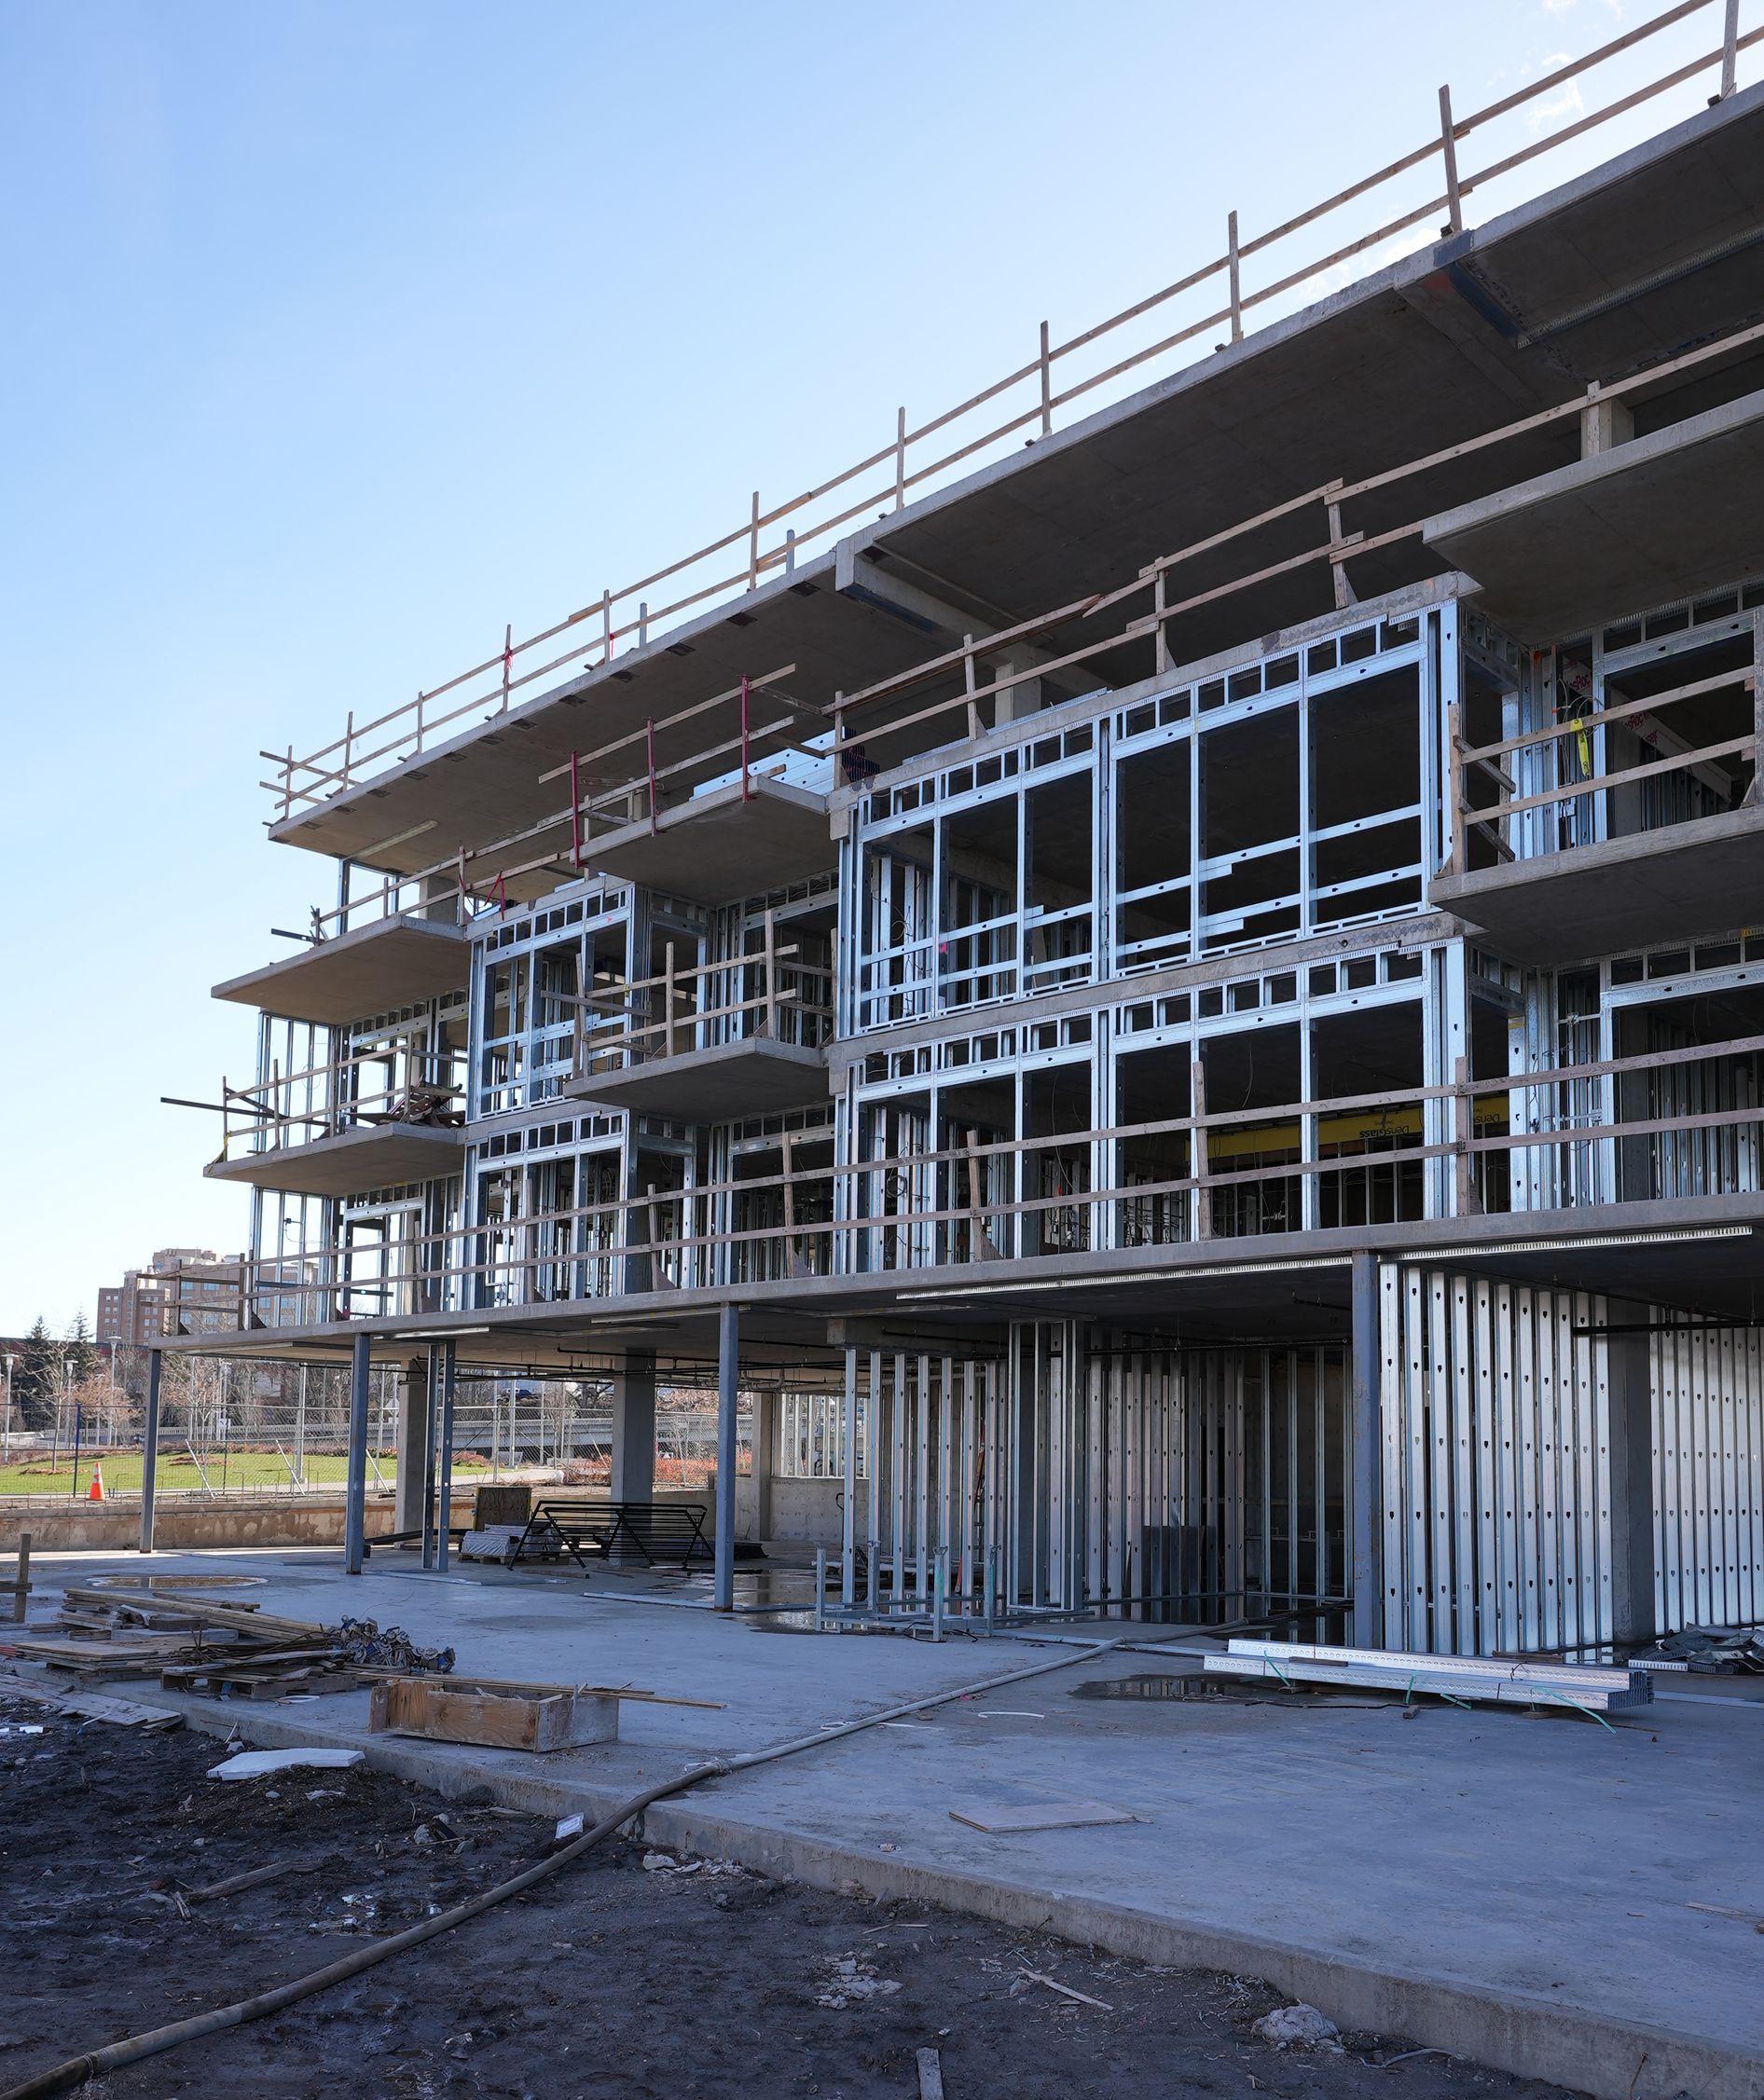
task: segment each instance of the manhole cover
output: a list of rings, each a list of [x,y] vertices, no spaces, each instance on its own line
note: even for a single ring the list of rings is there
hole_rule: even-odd
[[[268,1579],[262,1576],[242,1574],[190,1575],[101,1574],[92,1577],[85,1586],[103,1589],[142,1590],[155,1593],[185,1589],[200,1589],[203,1591],[228,1586],[261,1586]]]

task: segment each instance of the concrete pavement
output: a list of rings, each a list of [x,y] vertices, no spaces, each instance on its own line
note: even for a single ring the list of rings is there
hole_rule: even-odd
[[[1385,1705],[1214,1704],[1072,1695],[1080,1685],[1181,1668],[1147,1654],[1090,1654],[1016,1638],[929,1643],[881,1634],[815,1638],[765,1622],[615,1599],[613,1580],[495,1571],[427,1575],[387,1556],[352,1581],[328,1554],[156,1555],[152,1572],[258,1574],[265,1609],[332,1622],[346,1611],[456,1648],[462,1672],[630,1685],[723,1704],[719,1709],[626,1704],[619,1744],[540,1758],[367,1736],[365,1694],[268,1703],[158,1699],[259,1744],[358,1744],[384,1767],[454,1793],[485,1783],[511,1806],[603,1814],[657,1777],[1046,1660],[1057,1671],[718,1780],[648,1811],[648,1838],[820,1884],[938,1901],[1172,1965],[1257,1972],[1347,2025],[1400,2033],[1508,2069],[1622,2100],[1755,2100],[1764,2090],[1764,1837],[1756,1810],[1764,1744],[1764,1686],[1684,1679],[1650,1709],[1609,1727],[1578,1718]],[[952,1821],[951,1807],[1078,1798],[1130,1810],[1133,1824],[997,1835]],[[43,1563],[38,1617],[59,1585],[149,1564],[69,1556]]]

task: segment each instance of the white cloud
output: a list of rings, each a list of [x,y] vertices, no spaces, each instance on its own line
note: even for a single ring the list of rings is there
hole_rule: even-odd
[[[1528,114],[1533,132],[1541,131],[1546,126],[1585,114],[1585,107],[1578,83],[1571,81],[1565,84],[1558,95],[1540,103]]]

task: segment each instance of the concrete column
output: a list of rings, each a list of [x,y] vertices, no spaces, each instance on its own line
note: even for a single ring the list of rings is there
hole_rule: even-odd
[[[655,1457],[655,1360],[653,1352],[627,1352],[621,1371],[614,1374],[613,1394],[611,1497],[615,1501],[647,1502],[654,1499]]]
[[[360,1575],[365,1562],[365,1503],[367,1465],[368,1407],[371,1359],[369,1336],[358,1333],[353,1341],[346,1477],[345,1544],[345,1572]]]
[[[1380,1333],[1377,1259],[1371,1253],[1361,1251],[1352,1256],[1351,1339],[1352,1503],[1351,1559],[1353,1608],[1351,1644],[1367,1649],[1383,1646],[1382,1522],[1382,1352]]]
[[[418,1532],[425,1528],[426,1494],[431,1413],[427,1374],[423,1359],[412,1359],[401,1378],[395,1440],[396,1476],[394,1530]]]
[[[1043,703],[1042,680],[1031,674],[1043,659],[1040,653],[1018,649],[985,660],[985,675],[988,682],[1025,673],[1014,685],[996,694],[994,721],[1000,723],[1020,721],[1040,711]]]
[[[1655,1597],[1656,1550],[1653,1445],[1652,1342],[1647,1332],[1611,1334],[1606,1338],[1611,1532],[1610,1549],[1613,1582],[1613,1637],[1619,1640],[1649,1640],[1657,1633]],[[1613,1300],[1607,1317],[1613,1326],[1642,1325],[1659,1315],[1649,1307]]]
[[[738,1309],[731,1303],[719,1309],[719,1391],[718,1451],[714,1552],[714,1609],[732,1611],[736,1526],[735,1510],[737,1432],[738,1394]]]
[[[159,1428],[162,1352],[152,1348],[149,1356],[144,1445],[144,1465],[139,1548],[142,1553],[150,1554],[154,1548],[157,1458]]]
[[[778,1394],[771,1391],[754,1393],[752,1403],[751,1538],[762,1543],[772,1535],[773,1465],[775,1461]]]
[[[1634,434],[1633,417],[1627,401],[1621,395],[1593,401],[1580,413],[1582,458],[1602,454],[1632,440]]]

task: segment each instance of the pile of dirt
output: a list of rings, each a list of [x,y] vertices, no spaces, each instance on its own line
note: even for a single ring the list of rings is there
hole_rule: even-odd
[[[225,2100],[440,2100],[443,2095],[819,2095],[898,2100],[917,2091],[916,2052],[937,2050],[949,2099],[1070,2100],[1073,2093],[1276,2095],[1282,2100],[1513,2100],[1554,2092],[1431,2052],[1383,2069],[1408,2043],[1350,2033],[1336,2051],[1274,2050],[1247,2031],[1282,1999],[1259,1980],[1164,1970],[913,1903],[884,1904],[760,1878],[728,1862],[681,1860],[638,1845],[613,1844],[469,1924],[270,2020],[200,2041],[103,2080],[102,2100],[143,2100],[198,2092]],[[285,1771],[242,1783],[209,1779],[221,1744],[192,1732],[150,1736],[0,1701],[0,1861],[10,1896],[0,1922],[0,2059],[18,2080],[72,2053],[267,1989],[503,1879],[545,1851],[551,1826],[488,1805],[448,1802],[368,1769]],[[271,1863],[287,1871],[235,1894],[205,1896],[214,1885]]]

